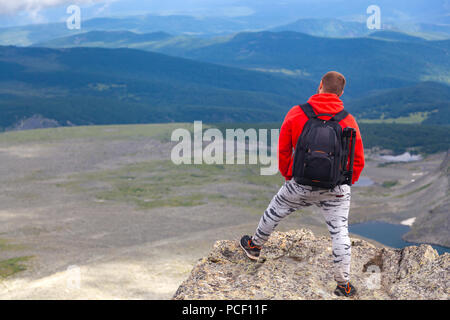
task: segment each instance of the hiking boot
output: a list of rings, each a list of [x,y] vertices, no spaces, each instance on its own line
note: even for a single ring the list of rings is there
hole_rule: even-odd
[[[246,235],[241,238],[240,243],[241,248],[242,248],[248,257],[253,260],[258,260],[258,259],[260,255],[261,247],[253,244],[252,239],[250,236]]]
[[[351,297],[355,295],[357,291],[353,285],[349,282],[345,285],[340,285],[338,284],[334,292],[337,296],[340,296]]]

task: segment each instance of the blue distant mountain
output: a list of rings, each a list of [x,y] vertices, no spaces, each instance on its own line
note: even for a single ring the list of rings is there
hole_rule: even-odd
[[[281,31],[293,31],[321,37],[360,37],[369,34],[371,30],[368,29],[365,23],[344,21],[337,19],[314,19],[300,19],[294,22],[272,28],[268,31],[280,32]]]
[[[89,19],[82,22],[81,30],[69,30],[65,23],[59,23],[37,24],[5,28],[0,28],[0,45],[15,45],[26,46],[39,43],[46,43],[59,38],[68,37],[78,34],[93,31],[129,31],[137,33],[148,33],[163,32],[178,36],[182,35],[187,36],[209,37],[229,35],[246,31],[291,31],[305,33],[311,35],[325,37],[359,37],[368,35],[372,30],[367,29],[366,23],[329,18],[276,19],[258,15],[253,15],[242,17],[197,17],[185,15],[171,15],[163,16],[150,14],[146,15],[123,17],[106,17]],[[411,35],[436,40],[450,38],[450,24],[396,21],[382,24],[384,31],[390,31],[405,32]]]

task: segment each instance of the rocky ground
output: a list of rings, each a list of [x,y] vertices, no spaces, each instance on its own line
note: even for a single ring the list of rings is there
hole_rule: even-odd
[[[333,279],[332,270],[331,240],[327,237],[316,237],[310,230],[302,229],[285,232],[275,232],[262,251],[258,261],[249,260],[239,246],[237,239],[232,241],[217,241],[210,253],[199,261],[192,271],[188,279],[182,283],[172,299],[280,299],[284,300],[299,299],[348,299],[332,294],[336,285]],[[358,289],[358,295],[352,299],[437,299],[448,300],[450,292],[450,254],[439,255],[430,245],[412,246],[401,249],[378,248],[364,240],[352,239],[352,282]]]
[[[259,176],[259,167],[244,165],[218,166],[205,165],[175,166],[170,160],[171,147],[170,133],[176,128],[190,125],[170,124],[164,125],[85,127],[61,128],[0,133],[0,299],[169,299],[188,276],[198,259],[209,253],[214,242],[221,239],[232,239],[254,231],[264,209],[283,181],[280,176]],[[370,187],[353,187],[351,223],[379,219],[397,223],[424,213],[423,208],[431,201],[437,204],[444,202],[441,183],[436,173],[445,155],[437,154],[415,163],[383,165],[376,157],[368,154],[368,163],[363,175],[376,182]],[[308,227],[317,235],[327,236],[328,232],[319,211],[308,209],[291,215],[277,227],[279,231]],[[448,226],[439,222],[432,234],[437,243],[448,237]],[[78,268],[81,278],[80,287],[67,286],[74,266]],[[440,215],[437,209],[435,218],[448,217],[448,210]],[[382,185],[387,181],[397,181],[395,185]]]

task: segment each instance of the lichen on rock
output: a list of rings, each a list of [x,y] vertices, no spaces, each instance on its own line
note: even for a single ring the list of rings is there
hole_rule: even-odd
[[[183,282],[172,299],[279,299],[283,300],[300,299],[346,299],[334,296],[333,291],[336,285],[333,278],[333,265],[331,255],[331,241],[329,237],[315,237],[310,230],[302,229],[285,232],[274,232],[264,247],[258,261],[249,260],[239,246],[238,240],[229,241],[227,240],[217,241],[208,256],[200,260],[193,269],[188,279]],[[352,238],[352,283],[359,289],[355,299],[448,299],[450,284],[449,274],[450,266],[450,254],[439,255],[430,245],[412,246],[401,249],[378,248],[366,241]]]

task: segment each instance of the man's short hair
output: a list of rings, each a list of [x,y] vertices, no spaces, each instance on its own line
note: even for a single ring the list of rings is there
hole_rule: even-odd
[[[324,92],[329,93],[333,93],[339,96],[342,94],[346,83],[346,79],[345,78],[341,73],[334,71],[330,71],[323,76],[322,80],[323,88]]]

